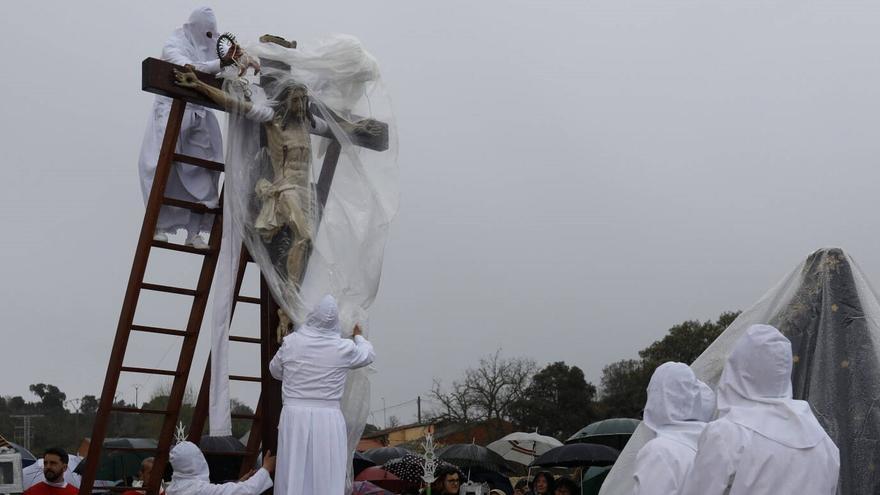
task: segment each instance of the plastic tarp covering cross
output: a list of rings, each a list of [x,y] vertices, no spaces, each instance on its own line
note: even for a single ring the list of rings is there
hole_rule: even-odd
[[[386,238],[398,207],[397,174],[397,135],[390,99],[382,82],[376,60],[352,36],[336,35],[291,49],[267,42],[244,47],[249,55],[262,61],[262,75],[239,78],[237,69],[224,72],[224,90],[239,102],[229,112],[224,202],[224,234],[216,281],[210,410],[211,435],[224,434],[229,427],[227,345],[235,269],[242,240],[259,267],[276,302],[293,323],[300,322],[325,294],[332,294],[337,300],[343,336],[350,336],[356,322],[368,333],[367,311],[378,291]],[[342,404],[352,452],[360,437],[368,415],[370,390],[367,368],[349,372]],[[348,123],[361,121],[387,123],[387,150],[372,150],[356,144]],[[333,143],[339,143],[339,157],[325,206],[321,207],[315,187],[326,155],[332,153]],[[294,117],[303,110],[293,102],[297,97],[307,102],[309,130],[319,129],[319,135],[305,133],[304,141],[289,131],[304,122]],[[289,272],[300,271],[305,263],[304,277]]]
[[[741,314],[691,366],[698,378],[715,388],[729,353],[740,336],[752,324],[767,323],[776,327],[792,341],[794,362],[792,379],[794,398],[808,401],[819,421],[840,450],[841,467],[838,492],[842,495],[872,495],[880,492],[880,467],[876,462],[880,449],[880,305],[876,294],[852,258],[838,248],[815,251],[761,298],[756,304]],[[633,491],[633,471],[637,451],[654,435],[641,424],[620,456],[602,487],[600,495],[630,495]]]

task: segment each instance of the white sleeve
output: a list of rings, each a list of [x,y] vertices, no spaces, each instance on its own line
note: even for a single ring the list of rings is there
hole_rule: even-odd
[[[210,485],[210,488],[201,491],[199,495],[258,495],[265,491],[273,486],[270,474],[265,469],[260,468],[252,477],[245,481],[241,482],[231,482],[222,484]]]
[[[634,488],[633,495],[673,495],[678,493],[680,480],[678,480],[675,471],[670,463],[669,453],[656,448],[649,442],[637,454],[634,475]]]
[[[362,336],[358,335],[354,337],[353,341],[348,341],[351,348],[349,354],[349,368],[354,369],[366,366],[372,363],[375,358],[375,353],[372,344]]]
[[[211,74],[217,74],[220,70],[220,62],[219,58],[204,62],[197,62],[192,60],[185,56],[179,48],[173,44],[168,44],[164,45],[162,56],[163,60],[170,62],[174,64],[183,66],[189,64],[194,66],[196,70]]]
[[[700,438],[697,453],[691,469],[685,479],[680,495],[722,495],[726,493],[731,484],[736,469],[733,452],[740,442],[735,430],[737,426],[724,422],[715,421],[707,425]]]
[[[271,375],[278,380],[282,380],[283,376],[283,359],[282,357],[286,350],[289,346],[288,342],[289,338],[284,338],[281,345],[272,359],[269,364],[269,370]]]
[[[274,110],[270,106],[261,104],[251,104],[250,109],[245,114],[245,118],[258,122],[267,122],[273,119],[274,115]]]

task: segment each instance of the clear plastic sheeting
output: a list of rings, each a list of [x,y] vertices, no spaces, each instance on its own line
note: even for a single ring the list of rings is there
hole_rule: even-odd
[[[791,340],[794,362],[792,379],[794,398],[809,401],[815,415],[840,450],[841,469],[838,493],[842,495],[866,495],[880,493],[880,471],[876,456],[880,449],[880,305],[876,294],[853,260],[840,249],[822,249],[813,253],[749,309],[741,314],[691,366],[698,378],[715,388],[728,355],[736,342],[750,325],[764,323],[773,325]],[[637,452],[654,435],[642,423],[627,444],[602,487],[600,495],[630,495],[633,491],[633,473]]]
[[[229,112],[225,189],[225,218],[232,226],[224,234],[224,246],[236,243],[232,235],[239,236],[257,263],[274,297],[292,323],[301,322],[324,295],[331,294],[337,299],[344,336],[350,336],[356,322],[368,333],[367,311],[378,291],[387,234],[398,207],[397,174],[397,136],[390,99],[385,91],[376,61],[354,37],[339,35],[290,49],[268,42],[245,47],[247,53],[261,62],[261,75],[240,78],[236,67],[224,72],[224,91],[235,98]],[[370,388],[367,369],[350,372],[342,402],[352,452],[361,435],[368,412]],[[321,180],[322,165],[338,153],[338,162],[327,194],[327,179]],[[231,248],[224,257],[231,262],[237,259]],[[323,193],[327,204],[320,205]]]

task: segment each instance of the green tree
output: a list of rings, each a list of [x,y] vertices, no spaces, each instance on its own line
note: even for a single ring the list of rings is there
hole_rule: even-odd
[[[96,414],[99,404],[98,399],[93,395],[86,395],[82,397],[79,410],[83,414],[88,416]]]
[[[531,431],[536,430],[542,434],[552,436],[563,440],[578,430],[596,419],[595,400],[597,391],[594,385],[586,381],[583,371],[576,366],[569,366],[562,362],[554,362],[536,373],[520,400],[515,403],[512,409],[512,419],[520,429]]]
[[[62,392],[56,386],[49,384],[38,383],[29,386],[29,390],[40,398],[41,402],[43,408],[49,410],[58,410],[64,408],[64,402],[66,399],[66,394]]]
[[[600,416],[605,417],[628,417],[639,418],[645,403],[647,385],[656,367],[665,362],[674,361],[690,364],[739,316],[740,312],[723,312],[715,322],[709,321],[701,322],[694,320],[688,320],[672,327],[666,336],[640,351],[638,360],[622,360],[604,367],[601,381],[601,392]]]

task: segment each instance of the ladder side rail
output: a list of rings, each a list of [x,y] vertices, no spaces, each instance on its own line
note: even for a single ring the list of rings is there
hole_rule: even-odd
[[[242,461],[242,465],[240,471],[240,477],[243,477],[256,463],[262,441],[262,400],[259,400],[255,410],[255,418],[252,420],[250,432],[248,438],[248,442],[245,449],[246,455]]]
[[[172,104],[161,147],[152,187],[149,197],[118,324],[91,438],[88,454],[88,458],[81,482],[80,491],[83,495],[90,495],[92,490],[111,412],[134,316],[150,253],[151,245],[164,195],[167,181],[171,171],[172,157],[176,148],[186,105],[184,101],[175,99]]]
[[[196,288],[196,295],[193,300],[189,318],[186,329],[187,334],[182,344],[174,379],[168,402],[168,412],[164,419],[158,442],[158,450],[155,457],[153,469],[162,474],[167,464],[171,446],[185,392],[190,371],[206,309],[218,259],[222,232],[222,214],[217,214],[214,218],[209,240],[209,254],[204,256],[198,282]],[[147,490],[147,495],[158,495],[161,476],[151,477]],[[223,193],[219,196],[222,203]]]

